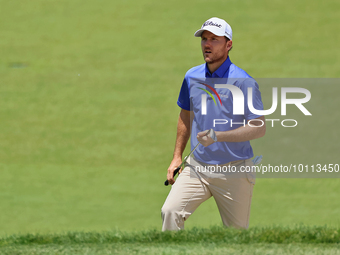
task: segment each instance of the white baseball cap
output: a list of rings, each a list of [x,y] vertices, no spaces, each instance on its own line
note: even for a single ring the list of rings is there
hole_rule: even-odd
[[[201,36],[204,31],[208,31],[218,36],[225,36],[231,40],[232,40],[232,29],[230,25],[224,20],[216,17],[213,17],[204,22],[201,28],[194,33],[195,37],[201,37]]]

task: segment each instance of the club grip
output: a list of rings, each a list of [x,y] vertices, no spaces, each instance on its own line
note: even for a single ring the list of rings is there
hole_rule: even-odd
[[[175,177],[177,173],[178,173],[181,168],[182,167],[177,167],[174,172],[173,175]],[[164,183],[165,186],[168,186],[169,185],[169,181],[167,179]]]

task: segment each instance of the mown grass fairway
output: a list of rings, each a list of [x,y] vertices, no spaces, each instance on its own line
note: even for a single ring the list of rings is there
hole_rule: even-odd
[[[231,53],[231,60],[256,78],[284,78],[291,77],[314,78],[340,77],[340,53],[338,49],[340,4],[337,0],[315,1],[250,0],[210,1],[106,1],[54,0],[8,1],[0,0],[0,203],[0,236],[31,233],[48,234],[83,231],[136,231],[161,228],[160,209],[169,190],[163,186],[167,168],[172,156],[179,108],[176,104],[178,94],[185,72],[191,67],[202,63],[199,39],[192,35],[206,19],[214,16],[225,18],[233,27],[234,47]],[[340,216],[339,179],[259,179],[255,185],[250,222],[251,227],[279,226],[293,226],[298,223],[339,228]],[[264,155],[264,164],[305,163],[339,164],[339,153],[338,86],[326,87],[313,87],[311,104],[313,117],[303,120],[298,128],[293,130],[269,129],[265,137],[253,143],[255,153]],[[215,250],[214,246],[195,246],[190,244],[182,248],[173,244],[168,247],[138,244],[135,251],[128,245],[104,244],[102,248],[109,251],[113,248],[122,253],[141,251],[147,254],[168,253],[172,250],[185,253]],[[225,248],[238,254],[247,254],[250,250],[259,255],[268,250],[274,254],[289,253],[293,248],[295,254],[303,254],[308,244],[295,244],[291,246],[234,244]],[[211,198],[187,222],[188,229],[221,224],[215,203]],[[74,254],[98,254],[101,249],[74,245]],[[26,251],[16,250],[17,254],[33,254],[38,246],[22,246]],[[52,243],[49,249],[62,254],[64,248]],[[10,254],[15,244],[1,248],[4,254]],[[324,249],[330,253],[339,248],[333,244]],[[323,247],[319,245],[309,254],[317,254]],[[263,94],[271,94],[264,88]]]

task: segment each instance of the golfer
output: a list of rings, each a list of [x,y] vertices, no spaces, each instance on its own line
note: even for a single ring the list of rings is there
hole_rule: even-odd
[[[264,136],[266,128],[264,116],[255,114],[253,109],[263,110],[263,106],[259,87],[255,80],[243,70],[232,63],[229,57],[229,53],[232,48],[232,30],[229,24],[223,20],[215,17],[206,21],[194,35],[201,38],[201,47],[205,64],[194,67],[187,72],[184,78],[177,103],[181,109],[177,126],[177,135],[174,153],[167,174],[167,179],[172,186],[171,190],[162,208],[163,231],[184,229],[184,223],[200,204],[213,196],[218,207],[224,226],[248,229],[249,224],[250,208],[253,188],[255,181],[254,173],[241,171],[252,166],[253,151],[249,141]],[[182,163],[182,154],[191,135],[191,149],[197,144],[201,143],[188,160],[178,178],[174,180],[174,170]],[[216,142],[206,133],[212,127],[215,131],[217,140]],[[248,102],[247,97],[251,98],[252,108]],[[229,84],[228,90],[224,85]],[[243,102],[239,95],[243,96]]]

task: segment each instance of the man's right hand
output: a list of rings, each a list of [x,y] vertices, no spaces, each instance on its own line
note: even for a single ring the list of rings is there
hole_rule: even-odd
[[[174,176],[174,172],[177,167],[182,163],[182,158],[180,157],[176,158],[174,158],[171,163],[167,171],[167,179],[169,182],[169,184],[173,185],[175,183]],[[178,172],[181,173],[181,170]]]

